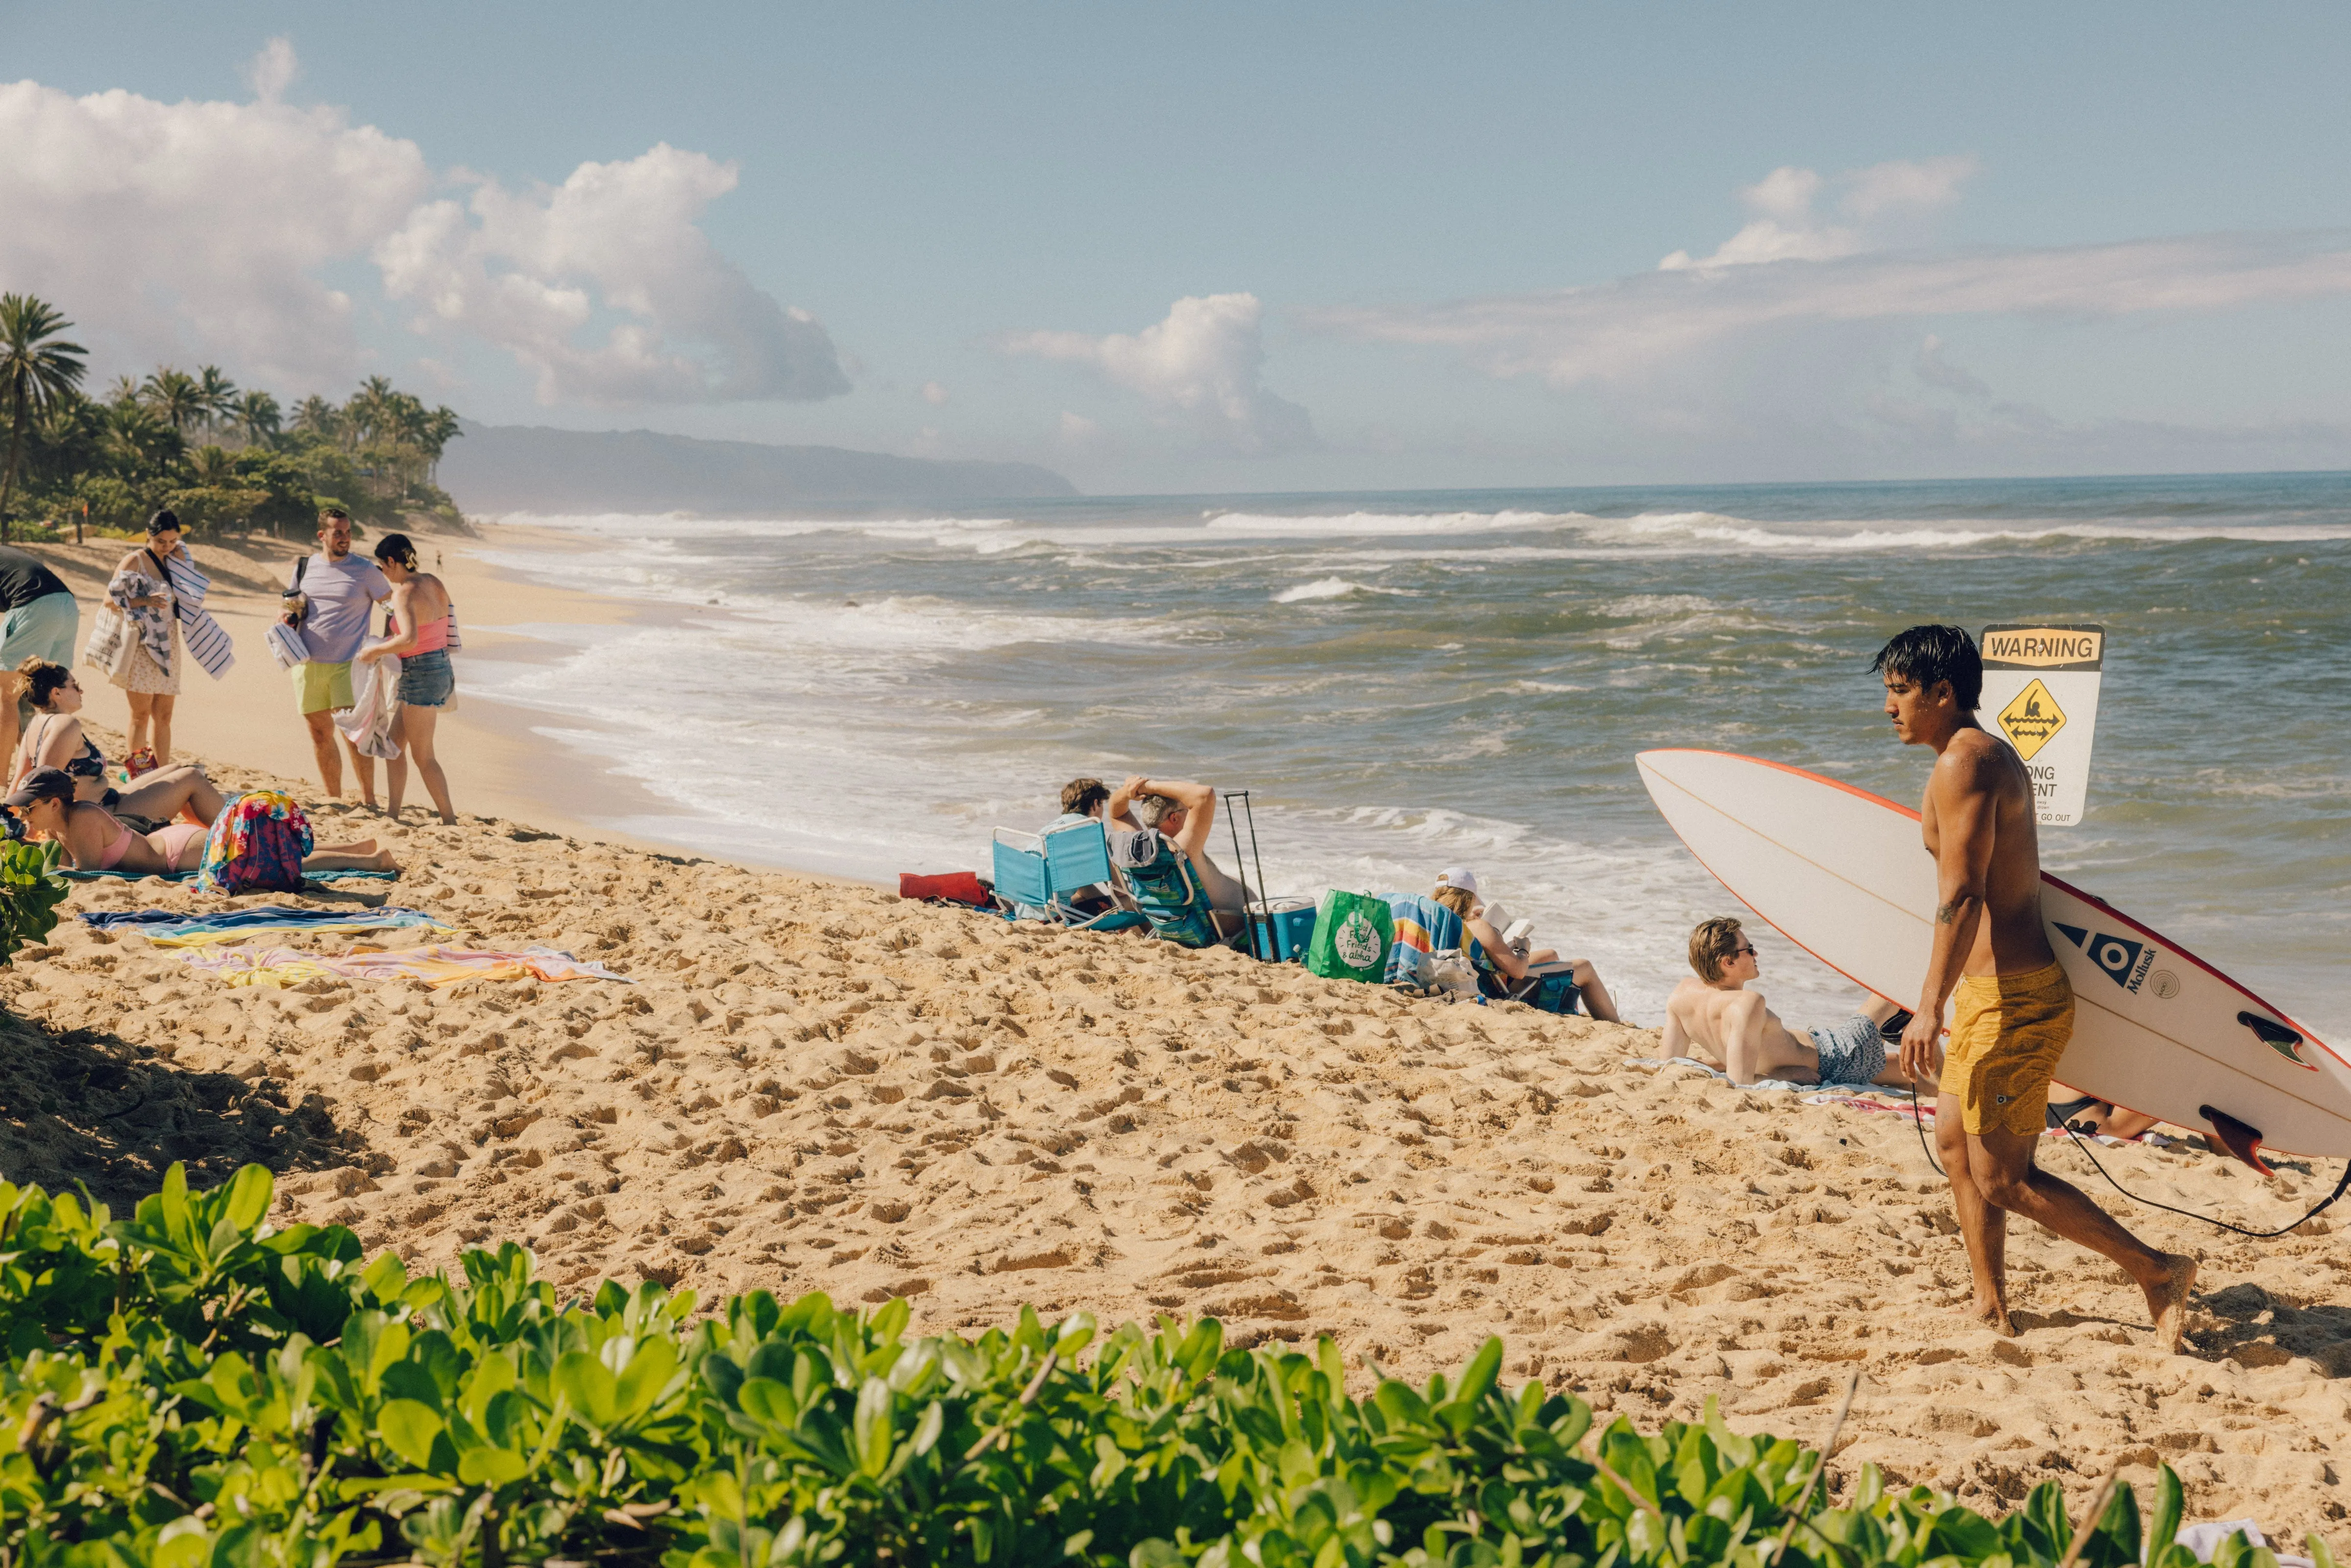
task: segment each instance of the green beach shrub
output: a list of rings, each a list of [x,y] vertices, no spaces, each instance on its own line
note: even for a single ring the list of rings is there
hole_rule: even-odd
[[[256,1166],[210,1193],[190,1191],[178,1166],[126,1221],[66,1196],[0,1184],[0,1550],[8,1564],[303,1565],[401,1559],[487,1567],[555,1560],[706,1568],[831,1563],[1079,1563],[1102,1568],[1337,1568],[1374,1563],[1771,1568],[2053,1568],[2077,1533],[2053,1484],[1996,1521],[1920,1488],[1894,1490],[1865,1467],[1845,1507],[1829,1507],[1813,1481],[1823,1458],[1789,1439],[1732,1433],[1716,1412],[1643,1436],[1621,1417],[1598,1432],[1580,1399],[1500,1385],[1501,1342],[1489,1339],[1459,1375],[1348,1397],[1336,1347],[1230,1349],[1215,1321],[1097,1330],[1083,1313],[1050,1326],[1032,1311],[977,1337],[909,1337],[904,1301],[852,1313],[815,1294],[788,1304],[757,1291],[699,1317],[693,1293],[605,1283],[588,1298],[562,1298],[516,1245],[465,1253],[458,1278],[410,1277],[395,1255],[367,1261],[348,1228],[266,1226],[273,1180]],[[2081,1543],[2084,1568],[2151,1567],[2187,1568],[2178,1480],[2164,1469],[2150,1519],[2122,1487]],[[2273,1556],[2232,1540],[2220,1568],[2276,1568]]]
[[[16,841],[0,845],[0,967],[10,963],[19,947],[45,940],[58,924],[57,907],[68,894],[68,885],[57,871],[56,847]]]

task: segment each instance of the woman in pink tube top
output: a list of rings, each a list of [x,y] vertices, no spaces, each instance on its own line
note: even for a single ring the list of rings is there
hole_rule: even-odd
[[[413,543],[403,533],[387,533],[373,550],[379,567],[392,586],[386,642],[361,650],[360,660],[396,659],[401,708],[395,737],[402,754],[388,762],[388,806],[392,818],[399,819],[412,760],[444,824],[456,824],[446,778],[434,750],[437,720],[454,691],[454,672],[448,650],[452,606],[445,586],[436,575],[421,570]]]
[[[62,768],[46,768],[35,770],[16,791],[0,800],[0,804],[24,822],[29,837],[58,842],[71,869],[120,871],[136,874],[175,874],[197,870],[209,831],[198,825],[174,822],[145,835],[123,824],[101,806],[75,799],[75,779]],[[304,870],[400,869],[392,856],[371,840],[353,844],[316,847],[303,861]]]

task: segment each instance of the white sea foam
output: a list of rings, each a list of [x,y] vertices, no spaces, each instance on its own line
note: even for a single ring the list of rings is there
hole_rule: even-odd
[[[1357,594],[1370,594],[1412,597],[1411,591],[1381,587],[1352,581],[1339,577],[1327,577],[1283,590],[1270,596],[1273,602],[1285,604],[1303,601],[1341,598]]]

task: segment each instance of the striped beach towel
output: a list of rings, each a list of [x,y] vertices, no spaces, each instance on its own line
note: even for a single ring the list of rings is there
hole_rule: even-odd
[[[183,625],[185,646],[190,656],[215,680],[224,678],[235,663],[234,643],[227,633],[204,607],[210,580],[195,565],[184,545],[179,553],[162,561],[173,592],[178,618]]]

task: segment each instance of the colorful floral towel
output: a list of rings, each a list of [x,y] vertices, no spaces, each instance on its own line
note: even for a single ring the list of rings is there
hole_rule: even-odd
[[[256,790],[236,797],[225,803],[208,833],[197,880],[199,887],[209,893],[230,895],[258,891],[299,892],[304,886],[302,862],[314,846],[306,814],[290,797],[275,790]]]
[[[158,946],[205,946],[236,942],[254,936],[305,933],[316,935],[354,935],[398,929],[421,929],[449,933],[456,928],[416,910],[393,906],[376,909],[315,909],[268,905],[193,915],[162,909],[138,912],[85,911],[78,917],[96,930],[141,933]]]
[[[475,981],[512,981],[534,978],[552,982],[597,979],[635,983],[595,961],[580,961],[569,953],[540,946],[513,951],[480,950],[433,946],[414,949],[387,950],[359,948],[343,955],[308,954],[287,948],[235,947],[215,952],[186,954],[185,962],[234,986],[290,987],[313,978],[332,977],[352,979],[422,979],[436,989]]]

